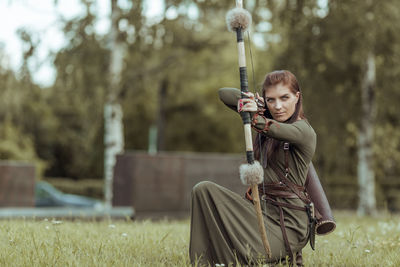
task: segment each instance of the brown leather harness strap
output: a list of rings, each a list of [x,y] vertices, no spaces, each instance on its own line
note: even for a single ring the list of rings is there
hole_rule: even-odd
[[[306,191],[306,186],[309,182],[307,177],[305,182],[305,186],[300,186],[290,181],[287,177],[290,171],[289,166],[288,160],[289,156],[289,143],[285,142],[284,144],[285,162],[285,175],[283,175],[277,168],[274,164],[270,164],[270,165],[273,170],[278,176],[282,182],[306,204],[308,204],[312,203],[312,202]],[[317,209],[314,209],[315,215],[315,217],[319,219],[323,217],[322,216]]]
[[[289,143],[285,142],[284,144],[285,162],[285,176],[280,172],[274,164],[269,164],[273,170],[278,176],[285,186],[290,190],[300,199],[306,204],[310,204],[311,202],[306,193],[304,187],[296,185],[287,178],[289,173]],[[266,200],[272,203],[273,205],[278,206],[280,214],[280,225],[286,249],[289,255],[290,259],[290,265],[293,265],[294,261],[294,256],[292,251],[290,245],[287,235],[286,230],[284,223],[284,216],[282,207],[286,207],[292,209],[300,210],[308,212],[306,207],[301,207],[286,203],[279,202],[270,198],[271,197],[266,197]]]
[[[275,205],[275,206],[279,206],[302,211],[307,211],[306,207],[298,206],[292,204],[281,202],[275,200],[271,197],[275,197],[274,193],[272,194],[271,195],[269,191],[267,191],[262,195],[263,199],[268,201]],[[251,201],[253,201],[253,199],[251,195],[252,191],[250,186],[246,192],[246,198]],[[298,198],[296,194],[291,193],[290,198]],[[277,197],[284,197],[285,195],[286,194],[282,194]],[[283,192],[280,192],[276,191],[276,195]],[[260,191],[260,193],[262,192],[264,191]]]
[[[301,186],[299,186],[290,181],[287,177],[289,173],[289,165],[288,161],[289,155],[289,143],[284,143],[285,161],[285,175],[284,175],[276,168],[278,167],[273,164],[270,165],[273,170],[278,176],[283,183],[305,203],[307,204],[311,203],[310,199],[308,197],[305,192],[305,188]]]
[[[284,219],[283,210],[281,206],[277,206],[279,207],[280,215],[280,225],[282,232],[284,240],[285,246],[289,255],[290,259],[290,265],[292,265],[293,261],[293,253],[291,249],[290,245],[286,232],[285,224],[284,223]]]
[[[290,245],[287,235],[285,226],[284,222],[284,218],[283,207],[302,211],[307,212],[306,207],[302,206],[298,206],[288,203],[280,202],[272,198],[281,197],[285,198],[285,194],[289,194],[290,198],[299,198],[297,195],[291,192],[288,192],[289,188],[284,186],[281,182],[277,182],[279,183],[274,183],[266,184],[267,186],[265,191],[259,191],[262,192],[262,199],[269,202],[273,205],[279,207],[280,225],[285,246],[290,258],[290,265],[292,265],[294,257]],[[250,186],[246,193],[246,198],[252,201],[251,193],[251,188]],[[281,189],[281,191],[278,190]]]
[[[308,210],[304,207],[298,206],[291,204],[277,201],[273,199],[268,196],[266,196],[265,199],[270,202],[274,205],[280,207],[284,207],[297,210],[303,211],[307,211]]]
[[[259,191],[261,194],[265,194],[271,196],[285,198],[298,198],[298,196],[292,192],[292,190],[286,186],[286,185],[281,182],[277,182],[279,183],[270,183],[262,185],[263,184],[259,185]]]
[[[312,203],[305,189],[305,187],[297,185],[291,181],[287,178],[289,173],[289,143],[285,142],[284,144],[285,160],[285,176],[278,170],[277,166],[273,164],[269,164],[269,165],[279,178],[281,182],[273,183],[265,183],[259,186],[260,195],[262,199],[269,202],[273,205],[278,207],[280,215],[280,226],[285,246],[290,258],[290,265],[292,266],[294,262],[294,256],[290,246],[284,222],[284,217],[283,208],[288,208],[308,212],[310,211],[304,206],[297,206],[289,203],[281,202],[277,201],[276,198],[298,198],[302,200],[307,206]],[[251,188],[249,188],[246,193],[246,198],[253,202],[251,194]]]

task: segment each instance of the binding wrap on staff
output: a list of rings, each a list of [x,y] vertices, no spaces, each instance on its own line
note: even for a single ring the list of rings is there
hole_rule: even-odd
[[[241,115],[244,127],[244,133],[245,137],[247,164],[240,165],[240,178],[243,183],[251,186],[254,204],[257,216],[258,224],[263,245],[267,256],[271,259],[271,252],[269,243],[267,237],[261,209],[259,193],[258,188],[258,184],[263,183],[264,175],[263,169],[259,162],[254,159],[251,125],[251,121],[250,112],[243,112],[242,110]],[[229,31],[235,32],[237,37],[238,53],[240,80],[240,87],[242,92],[248,92],[248,82],[246,64],[245,50],[243,34],[250,26],[252,21],[250,13],[244,9],[242,0],[236,0],[236,7],[228,12],[226,16],[226,20]],[[246,96],[242,94],[242,98],[246,98]]]

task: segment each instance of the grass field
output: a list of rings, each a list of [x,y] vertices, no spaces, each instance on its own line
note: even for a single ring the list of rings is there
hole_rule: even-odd
[[[91,222],[85,221],[60,221],[48,219],[39,221],[27,220],[3,220],[0,224],[0,266],[189,266],[188,249],[190,220],[178,221],[112,221]],[[335,232],[327,236],[317,237],[316,251],[312,251],[308,246],[303,250],[305,266],[400,266],[400,216],[385,215],[378,218],[358,218],[353,213],[336,212],[337,228]]]

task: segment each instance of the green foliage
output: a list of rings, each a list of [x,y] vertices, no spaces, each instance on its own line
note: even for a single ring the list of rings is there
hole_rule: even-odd
[[[304,98],[306,115],[318,134],[318,146],[314,162],[323,181],[327,181],[339,176],[355,177],[357,161],[357,137],[360,126],[360,91],[366,56],[370,50],[375,53],[377,70],[376,93],[377,106],[374,149],[376,161],[375,168],[379,180],[389,175],[394,176],[399,174],[400,145],[397,141],[399,120],[397,108],[400,94],[397,88],[400,83],[400,11],[397,1],[328,1],[326,6],[321,6],[323,1],[305,0],[290,1],[257,0],[244,2],[246,8],[252,13],[254,25],[251,30],[253,60],[255,65],[254,80],[251,68],[249,43],[246,39],[250,89],[257,90],[265,74],[274,69],[289,69],[299,78]],[[225,29],[225,13],[235,5],[233,1],[195,1],[167,0],[165,6],[166,14],[151,21],[143,15],[143,1],[132,1],[121,10],[119,39],[124,43],[126,50],[118,97],[124,112],[125,150],[147,150],[149,127],[158,125],[163,150],[244,153],[243,131],[239,116],[224,106],[218,99],[217,89],[221,87],[239,87],[236,36]],[[54,54],[54,63],[57,73],[55,84],[49,88],[40,88],[32,83],[27,64],[35,55],[38,42],[34,33],[21,29],[18,34],[24,42],[24,67],[19,78],[6,68],[0,70],[0,118],[3,123],[9,117],[9,125],[33,150],[26,149],[47,163],[46,176],[69,176],[76,179],[103,177],[103,105],[109,89],[109,61],[108,35],[99,35],[93,30],[97,16],[92,1],[81,1],[86,7],[86,14],[67,20],[60,19],[67,42],[66,46]],[[16,150],[24,151],[18,143],[19,139],[4,141]],[[198,8],[198,18],[188,15],[194,6]],[[13,152],[11,158],[17,159],[20,152]],[[264,46],[259,43],[264,39]]]
[[[398,100],[397,80],[400,69],[394,62],[398,62],[399,52],[399,4],[395,1],[386,1],[382,3],[378,1],[328,1],[327,7],[322,7],[315,1],[284,1],[278,6],[275,1],[269,1],[272,12],[273,30],[282,35],[282,42],[272,48],[276,52],[275,69],[288,69],[294,72],[299,79],[303,90],[306,114],[318,135],[318,146],[315,159],[316,164],[322,178],[329,180],[339,175],[345,176],[349,175],[356,176],[357,156],[357,137],[360,125],[361,80],[365,71],[365,62],[368,52],[372,51],[376,55],[377,81],[375,92],[378,109],[375,132],[376,132],[374,151],[376,160],[376,173],[381,177],[394,172],[393,168],[384,169],[393,163],[399,149],[398,144],[391,140],[394,133],[398,131],[395,107]]]
[[[58,131],[63,134],[55,135],[52,145],[54,153],[54,159],[47,173],[50,176],[60,176],[77,178],[84,177],[88,178],[95,177],[102,177],[103,133],[103,108],[105,89],[107,85],[108,57],[108,53],[99,40],[93,29],[95,16],[89,12],[82,18],[77,18],[67,22],[64,27],[64,32],[68,39],[68,45],[56,54],[54,63],[57,70],[57,77],[49,98],[53,112],[59,123]]]
[[[19,129],[10,122],[10,120],[5,120],[0,130],[0,160],[33,160],[37,158],[32,140],[28,136],[24,136]]]
[[[40,178],[43,174],[43,172],[46,166],[46,162],[39,158],[36,153],[32,138],[21,132],[16,126],[12,124],[10,120],[6,119],[3,124],[0,128],[0,160],[5,160],[20,161],[31,162],[35,164],[36,170],[36,175]]]
[[[46,106],[41,106],[40,102],[42,98],[39,92],[39,88],[30,81],[29,76],[25,79],[19,80],[12,71],[0,66],[0,88],[3,88],[0,92],[0,160],[12,160],[27,161],[35,163],[37,176],[41,177],[46,166],[47,161],[40,157],[38,150],[41,138],[36,139],[36,134],[42,134],[42,121],[44,126],[52,119],[43,114],[48,110]]]
[[[156,124],[161,115],[165,121],[165,126],[162,135],[165,150],[214,151],[239,152],[243,147],[242,142],[237,141],[241,136],[240,120],[236,120],[237,115],[226,113],[226,108],[218,101],[217,92],[218,87],[237,85],[238,76],[235,72],[237,63],[235,36],[229,33],[225,29],[224,21],[218,18],[223,18],[226,10],[213,4],[201,11],[202,16],[195,22],[183,14],[172,20],[165,18],[155,25],[147,25],[131,16],[131,23],[140,27],[147,33],[146,37],[153,40],[152,44],[146,44],[146,40],[140,34],[134,44],[128,46],[127,67],[123,85],[126,92],[121,100],[124,106],[125,116],[126,149],[146,149],[149,126]],[[159,96],[158,90],[166,83],[166,92],[164,97]],[[179,8],[185,9],[189,4],[183,2],[172,8]],[[165,108],[159,116],[158,109],[161,102]],[[134,79],[135,83],[128,83]]]

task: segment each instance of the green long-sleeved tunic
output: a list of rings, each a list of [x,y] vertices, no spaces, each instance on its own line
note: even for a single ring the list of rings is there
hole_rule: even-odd
[[[226,189],[210,183],[203,183],[193,189],[192,194],[192,218],[190,252],[192,263],[202,253],[204,262],[221,263],[233,262],[235,257],[245,264],[250,249],[252,255],[263,255],[263,249],[257,226],[254,209],[250,201]],[[291,124],[281,123],[258,116],[253,127],[263,131],[266,136],[282,141],[277,157],[277,167],[283,174],[285,169],[285,159],[283,147],[283,142],[290,142],[290,147],[288,160],[290,172],[288,179],[298,185],[304,186],[310,162],[314,154],[316,146],[316,134],[306,119],[299,120]],[[308,217],[306,212],[283,207],[285,227],[291,248],[293,252],[299,251],[306,245],[308,236]],[[275,261],[287,255],[280,226],[279,208],[267,202],[263,210],[266,229],[273,256],[269,261]],[[219,92],[220,99],[229,107],[236,110],[236,106],[241,94],[238,89],[230,88],[221,88]],[[264,179],[265,183],[279,182],[279,178],[268,165],[264,170]],[[284,202],[298,206],[304,206],[303,202],[299,199],[278,198],[277,201]]]
[[[268,131],[262,132],[267,136],[282,141],[280,150],[277,158],[278,168],[283,174],[285,169],[285,163],[283,145],[284,142],[290,142],[289,163],[289,180],[298,185],[304,186],[309,166],[315,151],[316,145],[316,134],[307,120],[300,120],[290,124],[278,122],[274,120],[268,120],[258,115],[255,127],[260,130],[264,129],[267,122],[269,124]],[[286,208],[285,224],[287,229],[291,229],[298,233],[299,240],[303,239],[307,232],[307,217],[305,213],[301,211],[290,210]],[[240,90],[233,88],[221,88],[219,92],[220,100],[229,107],[236,110],[237,103],[241,96]],[[270,167],[264,168],[264,179],[266,183],[280,181],[276,174]],[[277,208],[273,206],[269,206],[267,213],[274,217],[275,221],[279,224],[279,212]],[[297,205],[304,206],[303,202],[299,199],[281,199],[281,201]]]

